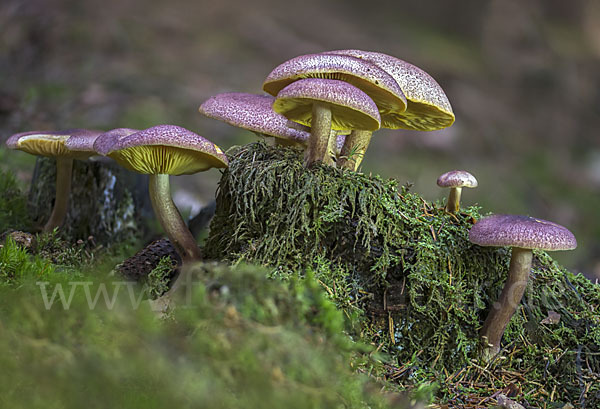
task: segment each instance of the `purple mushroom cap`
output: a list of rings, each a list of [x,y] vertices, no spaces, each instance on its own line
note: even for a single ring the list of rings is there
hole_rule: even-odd
[[[466,171],[460,170],[454,170],[445,173],[440,176],[437,180],[437,184],[439,187],[454,188],[463,187],[474,188],[478,186],[478,181],[473,175]]]
[[[406,112],[399,112],[391,113],[391,119],[382,114],[382,122],[386,123],[391,122],[397,124],[392,128],[401,128],[428,131],[442,129],[453,124],[455,117],[449,101],[441,86],[427,73],[421,69],[405,61],[383,53],[349,49],[324,52],[323,54],[347,55],[367,61],[383,69],[395,79],[406,96],[407,102]]]
[[[332,128],[339,130],[357,129],[366,130],[378,130],[380,125],[380,116],[376,105],[370,97],[358,88],[344,81],[315,78],[309,78],[296,81],[282,89],[278,94],[273,109],[290,119],[301,123],[307,126],[311,124],[312,114],[312,105],[316,102],[326,104],[330,107],[332,114]]]
[[[529,249],[539,249],[548,251],[567,250],[575,249],[577,245],[575,237],[568,229],[555,223],[527,216],[513,215],[493,215],[481,219],[470,229],[469,238],[472,243],[482,246],[508,246]]]
[[[391,75],[384,70],[369,62],[351,56],[327,54],[309,54],[296,57],[281,64],[269,74],[263,85],[263,90],[272,95],[276,95],[285,87],[295,81],[305,78],[318,78],[342,80],[356,86],[368,95],[375,103],[382,114],[389,112],[402,112],[406,110],[406,98],[401,88]]]
[[[173,125],[159,125],[119,138],[113,142],[106,155],[114,159],[125,168],[141,173],[152,174],[169,174],[174,175],[191,174],[215,167],[220,168],[228,166],[227,157],[218,146],[193,132],[181,127]]]
[[[103,133],[97,137],[93,145],[93,149],[99,154],[106,156],[111,150],[113,144],[125,137],[140,131],[141,130],[129,128],[116,128]]]
[[[89,130],[83,129],[78,132],[72,133],[70,137],[65,141],[65,147],[71,151],[75,152],[79,152],[90,155],[96,154],[93,146],[95,141],[102,132],[95,130]]]
[[[274,111],[272,107],[275,98],[271,96],[242,93],[223,93],[211,97],[200,106],[199,111],[203,114],[211,118],[223,121],[231,125],[270,136],[297,141],[306,144],[310,136],[310,128],[289,120],[282,115]]]

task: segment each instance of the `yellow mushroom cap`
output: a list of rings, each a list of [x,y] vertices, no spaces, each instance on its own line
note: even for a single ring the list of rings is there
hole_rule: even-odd
[[[338,130],[360,129],[373,131],[379,129],[380,123],[380,116],[376,105],[366,94],[356,87],[344,81],[313,78],[293,82],[279,92],[273,106],[275,111],[294,121],[310,126],[312,119],[312,107],[314,103],[320,103],[328,105],[332,114],[332,128]]]
[[[218,146],[204,138],[184,128],[172,125],[159,125],[119,138],[115,137],[114,144],[107,140],[102,142],[111,146],[105,154],[115,160],[122,166],[130,170],[146,174],[166,174],[173,175],[192,174],[212,168],[222,168],[228,166],[228,161],[226,156]]]
[[[406,108],[406,99],[401,88],[391,75],[379,67],[365,60],[345,55],[329,55],[320,53],[298,56],[279,65],[269,74],[263,85],[263,90],[270,94],[275,96],[285,87],[295,81],[306,78],[316,78],[340,80],[350,83],[364,92],[374,101],[383,117],[389,112],[403,112]],[[384,127],[388,126],[383,122]]]
[[[38,156],[71,158],[84,159],[95,154],[92,147],[94,140],[102,132],[84,129],[70,129],[61,131],[33,131],[14,134],[6,141],[7,148],[19,150]],[[69,139],[73,139],[73,143],[68,143]]]
[[[329,51],[322,54],[331,55],[347,55],[365,60],[381,68],[390,74],[400,86],[407,99],[407,109],[403,112],[392,112],[388,115],[382,115],[382,123],[393,125],[383,127],[410,129],[424,131],[438,130],[452,125],[455,119],[451,105],[445,93],[441,87],[431,76],[421,69],[407,62],[392,56],[382,53],[349,49],[351,50],[343,50]]]

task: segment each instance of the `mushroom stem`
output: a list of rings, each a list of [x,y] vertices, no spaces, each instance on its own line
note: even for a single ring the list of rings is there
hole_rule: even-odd
[[[332,115],[329,106],[323,103],[315,102],[312,107],[311,133],[307,150],[305,156],[305,166],[309,167],[315,163],[323,160],[327,153],[328,143],[331,133],[331,129]]]
[[[71,158],[58,157],[56,160],[56,188],[54,206],[51,215],[49,219],[43,228],[43,232],[50,232],[62,225],[68,211],[69,197],[71,189],[71,181],[72,175],[73,159]]]
[[[446,206],[446,211],[453,214],[457,213],[460,207],[460,200],[462,191],[462,187],[454,187],[450,189],[448,200]]]
[[[355,171],[356,171],[362,161],[371,139],[372,131],[360,130],[353,130],[347,137],[341,150],[339,163],[340,167]]]
[[[531,267],[533,254],[531,249],[525,249],[517,247],[513,247],[509,270],[507,280],[498,300],[492,307],[480,332],[481,338],[484,344],[483,351],[483,356],[485,360],[490,361],[500,350],[500,345],[503,334],[507,325],[517,309],[525,291],[529,274]]]
[[[327,151],[323,160],[324,164],[335,166],[336,162],[337,152],[337,131],[330,129],[330,135],[328,140]]]
[[[166,233],[169,239],[182,259],[183,263],[199,260],[201,257],[200,251],[195,239],[184,222],[180,214],[171,197],[169,178],[169,174],[150,174],[149,190],[152,206],[156,216]]]

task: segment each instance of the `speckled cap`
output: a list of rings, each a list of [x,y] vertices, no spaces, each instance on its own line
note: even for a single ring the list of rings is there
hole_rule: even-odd
[[[438,130],[452,125],[455,119],[451,105],[445,93],[438,83],[428,74],[420,68],[395,57],[381,53],[350,49],[344,50],[329,51],[322,54],[346,55],[366,60],[381,68],[390,74],[400,86],[407,99],[407,109],[403,112],[393,112],[388,115],[382,115],[382,122],[392,126],[385,126],[393,129],[400,128],[424,131]]]
[[[548,251],[567,250],[575,249],[577,245],[575,237],[568,229],[555,223],[527,216],[513,215],[491,215],[480,220],[470,229],[469,238],[472,243],[482,246],[508,246],[529,249],[539,249]]]
[[[8,138],[6,142],[7,147],[11,149],[21,150],[34,155],[50,157],[59,157],[84,159],[95,154],[93,147],[94,140],[102,133],[99,131],[77,128],[58,131],[32,131],[15,134]]]
[[[130,170],[146,174],[169,174],[174,175],[191,174],[215,167],[220,168],[228,166],[228,161],[226,156],[219,147],[206,139],[182,127],[171,125],[158,125],[120,138],[111,145],[106,155],[112,158],[122,166]]]
[[[473,175],[466,171],[460,170],[455,170],[444,173],[437,180],[437,184],[439,187],[452,188],[465,187],[470,188],[474,188],[478,186],[478,181]]]
[[[289,120],[282,115],[274,111],[272,107],[275,98],[269,95],[261,95],[242,93],[223,93],[211,97],[198,108],[201,113],[211,118],[223,121],[231,125],[266,135],[295,141],[306,144],[310,136],[310,128]]]
[[[312,116],[312,105],[317,101],[328,105],[332,113],[332,128],[338,130],[357,129],[374,131],[380,128],[380,116],[376,105],[366,94],[356,87],[344,81],[314,78],[309,78],[296,81],[282,89],[278,94],[273,107],[275,111],[294,121],[310,127]]]
[[[317,78],[343,80],[357,87],[367,94],[375,103],[383,116],[389,112],[403,112],[406,108],[406,98],[401,88],[391,75],[384,70],[369,62],[355,57],[342,55],[329,55],[320,53],[304,55],[289,60],[276,67],[268,76],[263,85],[263,90],[272,95],[277,95],[279,91],[294,81],[305,78]]]
[[[93,148],[98,154],[106,156],[111,150],[113,144],[125,137],[140,131],[141,130],[129,128],[116,128],[103,133],[98,136],[93,144]]]

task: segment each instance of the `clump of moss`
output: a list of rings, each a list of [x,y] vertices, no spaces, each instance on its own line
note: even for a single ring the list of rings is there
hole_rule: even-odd
[[[158,263],[143,280],[143,283],[146,287],[150,299],[155,299],[161,296],[167,292],[174,275],[174,273],[178,263],[174,259],[169,256],[163,256],[158,262]]]
[[[403,385],[434,379],[442,382],[455,380],[457,372],[468,375],[478,357],[478,331],[491,305],[501,290],[508,270],[509,256],[507,249],[482,248],[468,242],[468,230],[480,215],[478,207],[470,207],[455,215],[446,214],[441,203],[429,203],[396,181],[322,166],[308,170],[303,167],[300,151],[256,143],[237,148],[231,153],[230,166],[224,173],[217,194],[217,208],[205,249],[207,256],[232,262],[247,261],[269,266],[272,276],[288,279],[298,271],[316,270],[317,278],[344,311],[364,317],[364,324],[357,330],[390,357],[388,371],[380,375]],[[599,402],[597,384],[581,389],[578,362],[589,362],[590,380],[598,374],[600,336],[598,310],[600,303],[599,287],[568,273],[543,252],[537,252],[530,285],[525,300],[511,322],[505,338],[515,350],[509,359],[494,363],[495,376],[487,384],[492,389],[506,384],[498,374],[502,371],[525,371],[532,383],[524,386],[523,395],[529,397],[535,390],[554,391],[553,399],[575,401],[583,393],[589,401]],[[552,328],[540,323],[551,308],[566,318]],[[539,371],[539,366],[549,350],[551,364]]]
[[[0,355],[0,382],[3,388],[0,400],[1,407],[27,408],[42,405],[49,408],[79,408],[91,402],[100,402],[106,407],[151,408],[177,407],[244,408],[284,407],[289,408],[392,408],[366,377],[353,373],[349,364],[353,355],[364,347],[350,341],[340,330],[344,323],[342,315],[323,293],[323,289],[310,275],[304,280],[293,280],[287,283],[265,278],[266,271],[252,266],[239,266],[235,269],[215,264],[202,264],[194,267],[197,281],[186,308],[177,308],[171,320],[159,321],[143,303],[136,310],[127,291],[119,292],[110,311],[100,301],[90,308],[90,296],[82,290],[75,292],[66,311],[59,303],[47,308],[37,285],[26,283],[15,289],[0,288],[0,348],[8,353]],[[95,283],[110,286],[110,282]],[[53,291],[52,284],[46,290]]]

